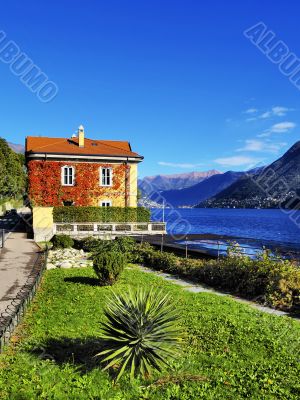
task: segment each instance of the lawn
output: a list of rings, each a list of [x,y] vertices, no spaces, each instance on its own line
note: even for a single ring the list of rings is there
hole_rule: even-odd
[[[264,314],[228,298],[206,293],[193,294],[185,291],[180,287],[164,281],[160,278],[135,269],[126,269],[113,289],[124,292],[130,287],[156,287],[170,293],[176,306],[182,317],[181,323],[186,334],[180,356],[171,363],[171,368],[161,373],[156,373],[147,381],[137,380],[131,383],[126,375],[114,386],[108,372],[102,372],[94,355],[99,347],[98,337],[106,297],[113,288],[97,286],[93,270],[89,268],[77,269],[57,269],[46,272],[40,290],[24,320],[13,338],[14,343],[0,359],[0,399],[64,399],[68,400],[93,399],[123,399],[187,399],[300,399],[299,364],[300,323],[281,317]]]

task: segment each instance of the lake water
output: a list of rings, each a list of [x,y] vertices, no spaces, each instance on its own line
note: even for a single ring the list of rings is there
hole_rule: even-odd
[[[290,210],[286,213],[281,210],[270,209],[266,210],[258,209],[200,209],[165,209],[164,213],[167,224],[167,229],[169,234],[179,234],[183,236],[191,234],[210,234],[230,237],[241,238],[241,242],[246,243],[248,241],[243,239],[252,239],[260,244],[269,243],[288,245],[300,249],[300,211],[293,212],[293,215]],[[160,209],[152,209],[152,216],[153,220],[162,220],[163,211]],[[197,242],[190,243],[197,248]]]

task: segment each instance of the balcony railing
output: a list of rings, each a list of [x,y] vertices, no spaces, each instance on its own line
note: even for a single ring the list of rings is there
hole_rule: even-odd
[[[67,234],[74,237],[83,236],[100,236],[109,234],[114,235],[123,235],[164,234],[166,233],[166,223],[162,222],[140,223],[129,223],[124,223],[55,223],[53,234]]]

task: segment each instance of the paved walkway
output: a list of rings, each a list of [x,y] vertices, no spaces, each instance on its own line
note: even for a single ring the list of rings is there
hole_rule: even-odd
[[[16,231],[10,232],[6,240],[4,248],[0,252],[0,316],[15,297],[26,281],[31,272],[32,268],[38,257],[39,248],[32,239],[28,239],[26,233],[17,231],[23,229],[15,229]],[[23,226],[19,224],[16,228]]]
[[[281,316],[292,316],[288,313],[283,311],[273,309],[269,307],[263,306],[257,303],[243,299],[239,297],[234,296],[230,294],[219,292],[211,288],[201,284],[196,284],[192,282],[167,273],[159,272],[143,266],[140,266],[140,269],[144,272],[148,273],[152,273],[172,283],[182,286],[186,290],[191,292],[196,293],[206,292],[221,296],[226,296],[232,299],[241,303],[247,304],[253,308],[266,313]]]

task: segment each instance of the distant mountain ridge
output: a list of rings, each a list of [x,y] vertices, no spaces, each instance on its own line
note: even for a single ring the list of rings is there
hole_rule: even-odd
[[[216,170],[208,170],[210,171],[197,172],[183,173],[179,174],[163,175],[149,176],[139,180],[138,185],[143,194],[146,195],[153,191],[157,191],[159,192],[167,190],[182,189],[189,187],[198,183],[212,176],[217,174],[221,174],[221,172]]]
[[[217,194],[212,198],[202,203],[203,207],[224,208],[228,208],[232,207],[241,208],[276,208],[280,207],[293,208],[300,208],[300,200],[298,201],[300,194],[300,141],[298,141],[281,157],[277,160],[257,173],[243,176],[233,184]]]
[[[22,155],[25,151],[25,149],[24,145],[11,143],[12,142],[7,142],[8,146],[15,152],[18,153],[22,153]]]
[[[169,204],[174,207],[183,206],[195,206],[201,202],[215,195],[219,192],[226,188],[236,181],[246,173],[244,172],[239,172],[229,171],[225,173],[216,174],[190,187],[178,190],[173,190],[163,191],[159,194],[161,194],[160,201],[163,199]]]

